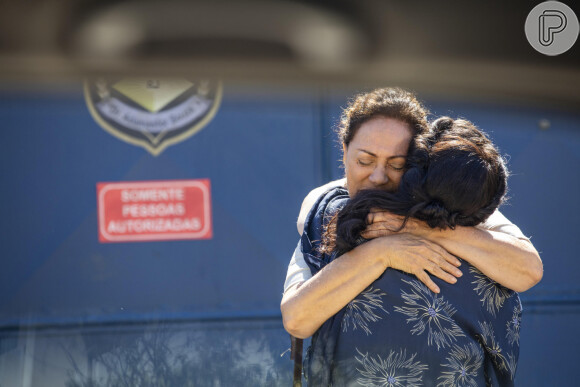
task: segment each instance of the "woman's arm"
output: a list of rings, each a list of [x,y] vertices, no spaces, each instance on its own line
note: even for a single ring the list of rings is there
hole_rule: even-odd
[[[311,336],[325,321],[336,313],[365,289],[389,267],[396,268],[414,274],[434,292],[440,291],[427,273],[435,275],[451,283],[457,282],[454,276],[462,276],[461,271],[457,267],[460,263],[455,257],[436,244],[406,233],[399,233],[382,238],[377,238],[358,247],[343,255],[326,266],[314,276],[286,288],[281,304],[284,325],[287,331],[295,337],[304,338]],[[310,209],[322,193],[332,187],[344,184],[344,179],[335,181],[311,191],[304,200],[297,223],[299,234],[302,234],[304,222]],[[298,249],[295,255],[301,253]]]
[[[410,219],[402,231],[421,237],[438,244],[451,253],[466,260],[490,278],[504,286],[516,291],[521,292],[528,290],[540,281],[543,275],[543,265],[538,253],[529,240],[521,239],[503,232],[493,231],[475,227],[464,227],[458,226],[454,229],[441,230],[428,227],[425,223],[415,219]],[[369,215],[370,224],[363,236],[367,238],[371,238],[389,235],[391,230],[397,228],[401,223],[402,218],[385,212],[377,212]]]
[[[439,289],[431,279],[427,272],[451,283],[456,282],[456,278],[450,273],[460,277],[461,273],[457,268],[459,261],[436,244],[406,233],[397,234],[375,239],[359,246],[330,263],[314,276],[306,281],[290,287],[284,294],[281,305],[284,327],[292,335],[299,338],[309,337],[328,319],[335,314],[365,289],[386,270],[390,267],[414,274],[434,292],[439,292]]]
[[[456,227],[456,230],[430,230],[425,234],[426,238],[440,245],[453,254],[460,257],[467,257],[466,260],[490,278],[504,286],[518,292],[523,292],[534,286],[543,278],[543,265],[538,253],[532,244],[526,240],[522,240],[507,234],[473,227]]]

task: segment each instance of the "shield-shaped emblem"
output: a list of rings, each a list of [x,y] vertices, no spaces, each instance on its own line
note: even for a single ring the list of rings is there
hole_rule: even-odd
[[[106,131],[124,141],[144,147],[153,155],[158,155],[169,146],[182,141],[196,133],[209,123],[215,114],[221,101],[222,88],[219,81],[205,80],[193,80],[174,78],[137,78],[111,79],[100,78],[85,82],[85,96],[88,107],[93,117]]]

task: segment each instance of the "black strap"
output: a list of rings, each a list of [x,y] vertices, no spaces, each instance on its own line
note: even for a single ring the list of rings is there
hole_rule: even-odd
[[[293,387],[302,387],[302,364],[303,344],[303,340],[290,335],[291,339],[291,360],[294,360],[294,366]]]

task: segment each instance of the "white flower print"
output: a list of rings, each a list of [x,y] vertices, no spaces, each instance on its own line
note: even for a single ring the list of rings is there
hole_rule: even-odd
[[[519,305],[514,307],[513,314],[511,321],[510,319],[506,324],[507,330],[506,337],[511,346],[515,343],[519,346],[519,341],[521,321],[521,309]]]
[[[472,283],[476,285],[474,291],[480,296],[482,296],[481,301],[486,308],[488,312],[495,316],[496,313],[503,304],[506,299],[511,295],[512,291],[504,287],[486,276],[473,266],[468,269],[474,274],[475,279]]]
[[[491,323],[485,322],[479,322],[481,330],[481,335],[479,335],[480,340],[480,344],[484,347],[485,351],[490,355],[493,361],[497,367],[500,371],[507,370],[507,361],[505,357],[502,352],[502,350],[496,340],[493,329]]]
[[[426,365],[414,360],[416,353],[407,359],[406,350],[401,350],[397,353],[391,350],[387,358],[383,360],[379,354],[375,357],[369,356],[368,353],[363,354],[357,349],[360,357],[354,357],[360,364],[362,368],[357,368],[361,376],[357,380],[358,384],[367,387],[375,387],[382,386],[386,387],[403,386],[422,386],[422,373],[429,368]]]
[[[476,377],[483,362],[483,351],[481,347],[474,343],[461,347],[455,345],[450,352],[446,363],[441,365],[450,369],[449,371],[444,371],[438,379],[437,387],[450,387],[454,386],[477,387],[477,382]]]
[[[349,303],[346,308],[344,316],[341,322],[342,331],[346,332],[351,324],[353,330],[360,328],[368,335],[372,333],[369,327],[369,322],[375,322],[381,319],[377,312],[381,311],[388,315],[388,313],[383,307],[383,302],[381,297],[387,295],[378,289],[375,289],[371,286],[360,294],[361,295]]]
[[[394,307],[395,311],[402,313],[409,317],[406,323],[414,323],[411,333],[419,335],[423,333],[427,328],[428,332],[427,345],[437,345],[437,350],[451,346],[454,341],[457,341],[457,337],[466,336],[452,318],[456,311],[449,302],[448,302],[441,296],[431,292],[426,286],[415,280],[410,281],[402,280],[404,282],[412,286],[414,290],[409,293],[402,290],[401,295],[407,306],[403,307]]]

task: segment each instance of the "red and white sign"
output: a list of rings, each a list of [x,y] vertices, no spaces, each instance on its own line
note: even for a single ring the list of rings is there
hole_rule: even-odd
[[[209,179],[189,180],[97,183],[99,242],[153,241],[187,239],[208,239],[212,237],[212,226],[210,188],[210,183]]]

